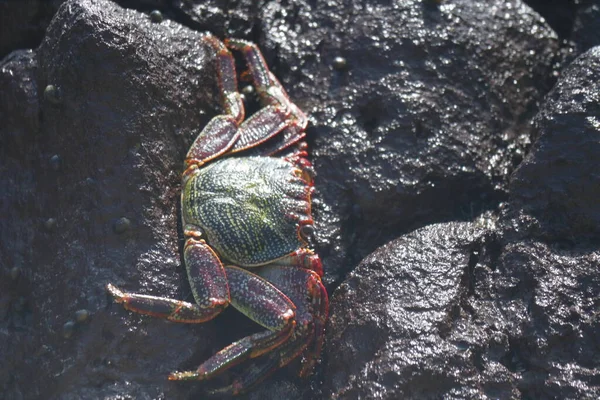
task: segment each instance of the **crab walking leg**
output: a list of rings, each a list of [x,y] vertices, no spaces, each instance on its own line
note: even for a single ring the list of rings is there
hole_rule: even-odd
[[[305,335],[305,340],[307,347],[304,353],[303,367],[300,372],[300,376],[305,376],[309,374],[319,358],[323,347],[325,326],[329,310],[329,302],[327,292],[321,281],[318,271],[302,268],[291,268],[287,265],[271,265],[261,268],[260,275],[275,286],[279,288],[293,301],[297,308],[297,315],[298,325],[296,329],[298,335]],[[291,353],[286,363],[298,355]]]
[[[282,118],[286,120],[286,126],[261,140],[257,140],[250,135],[248,139],[244,141],[244,134],[241,135],[241,140],[235,143],[231,151],[236,152],[250,148],[274,136],[280,132],[284,132],[282,143],[278,143],[273,153],[301,140],[305,136],[304,131],[308,123],[307,117],[289,98],[284,88],[269,70],[260,50],[254,43],[238,39],[227,39],[225,43],[227,47],[242,53],[245,58],[262,104],[265,106],[263,114],[273,114],[268,118]]]
[[[231,294],[231,304],[241,312],[269,330],[248,336],[224,348],[206,361],[196,371],[174,372],[169,376],[169,380],[206,380],[246,360],[258,357],[276,349],[288,340],[294,331],[296,325],[295,314],[296,308],[289,298],[267,281],[251,272],[235,266],[225,266]]]
[[[268,106],[259,110],[240,125],[239,130],[239,140],[235,142],[231,149],[231,152],[237,152],[254,147],[264,142],[278,134],[288,127],[292,121],[287,113],[283,109],[272,106]]]
[[[226,395],[235,395],[247,392],[278,369],[286,365],[303,352],[305,356],[300,376],[305,376],[311,371],[320,354],[324,336],[324,326],[328,311],[328,304],[327,293],[318,276],[314,271],[300,268],[291,268],[286,265],[270,265],[260,268],[258,273],[283,291],[294,303],[297,307],[296,316],[296,327],[291,338],[276,349],[258,358],[251,360],[245,370],[230,385],[209,391],[211,394]]]
[[[302,337],[299,339],[293,339],[284,345],[276,352],[272,352],[251,361],[248,366],[230,385],[214,389],[207,391],[212,395],[237,395],[245,393],[267,378],[274,372],[287,364],[306,348],[307,344]]]
[[[226,47],[241,52],[245,58],[258,94],[263,105],[273,105],[288,108],[295,119],[298,120],[298,125],[305,128],[307,123],[306,115],[296,106],[290,100],[285,90],[274,75],[270,71],[258,46],[251,42],[239,39],[226,39],[225,42]]]
[[[216,67],[219,88],[222,94],[222,103],[225,114],[214,117],[205,127],[195,140],[187,154],[185,162],[186,167],[194,164],[200,166],[226,152],[235,143],[239,136],[238,127],[244,119],[245,113],[241,96],[237,89],[237,81],[234,58],[224,44],[212,36],[208,35],[203,37],[204,41],[213,48],[216,54]]]
[[[117,303],[122,303],[125,309],[142,314],[154,316],[176,322],[187,323],[200,323],[210,320],[220,313],[229,303],[229,291],[224,269],[221,263],[211,248],[203,242],[191,238],[186,241],[184,256],[188,277],[196,304],[174,299],[123,292],[111,284],[106,287]]]

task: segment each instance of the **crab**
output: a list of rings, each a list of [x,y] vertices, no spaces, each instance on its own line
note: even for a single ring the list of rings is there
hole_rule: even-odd
[[[209,380],[242,363],[243,371],[227,385],[210,391],[214,394],[237,394],[246,392],[281,367],[302,356],[301,376],[309,375],[320,356],[328,312],[328,295],[321,280],[323,273],[320,257],[308,246],[314,230],[311,208],[314,172],[307,158],[307,145],[303,140],[308,120],[304,113],[290,100],[285,90],[268,68],[259,48],[253,43],[237,39],[220,40],[207,33],[202,40],[215,52],[218,84],[221,92],[223,113],[214,117],[195,139],[185,158],[182,178],[181,215],[184,238],[184,261],[194,302],[127,292],[109,283],[106,290],[128,310],[181,323],[201,323],[211,320],[230,305],[266,329],[241,339],[216,353],[195,370],[170,373],[168,380]],[[262,107],[249,118],[245,118],[244,102],[238,88],[234,59],[230,50],[239,52],[245,60]]]

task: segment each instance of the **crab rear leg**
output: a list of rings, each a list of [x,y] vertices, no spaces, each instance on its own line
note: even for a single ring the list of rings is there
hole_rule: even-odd
[[[319,274],[321,270],[319,256],[311,256],[309,259],[311,263],[318,262],[320,271],[303,268],[295,268],[285,264],[267,266],[262,268],[260,275],[279,288],[296,304],[299,324],[296,329],[296,335],[305,346],[301,348],[297,348],[292,344],[281,351],[281,357],[285,364],[298,355],[295,351],[303,352],[304,358],[300,376],[305,376],[310,373],[320,356],[324,340],[325,326],[329,310],[329,303],[327,291],[322,282]]]
[[[294,331],[296,324],[296,308],[290,299],[269,282],[254,273],[235,266],[225,266],[231,294],[231,304],[241,312],[267,329],[267,331],[260,332],[246,337],[224,348],[206,361],[196,371],[174,372],[169,376],[169,380],[207,380],[232,367],[246,360],[260,357],[287,342]]]
[[[184,259],[195,303],[162,297],[123,292],[112,284],[108,284],[107,289],[117,303],[122,303],[125,309],[138,313],[166,319],[171,321],[185,323],[200,323],[210,320],[220,313],[230,302],[228,283],[224,268],[220,261],[212,249],[202,241],[192,238],[188,238],[184,250]]]
[[[297,307],[296,314],[296,325],[290,339],[283,343],[278,347],[260,357],[250,360],[245,370],[230,385],[209,391],[211,394],[228,395],[234,395],[246,392],[266,378],[276,370],[286,365],[300,355],[304,355],[303,366],[300,372],[300,376],[305,376],[311,371],[320,355],[323,343],[325,323],[328,312],[328,299],[326,291],[317,273],[308,269],[291,267],[287,265],[270,265],[260,268],[258,274],[282,290],[294,303]]]

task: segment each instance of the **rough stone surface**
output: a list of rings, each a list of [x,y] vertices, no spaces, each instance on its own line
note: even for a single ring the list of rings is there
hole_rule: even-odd
[[[265,1],[237,0],[175,0],[172,5],[175,15],[181,16],[185,16],[186,24],[192,24],[198,29],[209,31],[220,37],[250,37],[254,34],[257,12]]]
[[[453,223],[429,226],[391,242],[369,255],[335,292],[327,342],[337,344],[334,349],[328,348],[325,359],[326,378],[324,392],[333,398],[348,399],[371,398],[385,399],[454,398],[466,399],[499,398],[543,398],[594,399],[599,397],[600,362],[595,354],[600,331],[597,295],[600,291],[600,254],[595,223],[598,213],[597,199],[600,182],[596,170],[598,131],[594,121],[598,113],[597,82],[600,69],[597,47],[578,58],[561,77],[539,113],[540,136],[530,154],[514,175],[511,187],[511,201],[502,207],[499,221],[492,216],[460,225]]]
[[[563,40],[570,37],[572,31],[575,17],[581,0],[524,0],[524,2],[541,15]]]
[[[562,59],[557,36],[535,12],[518,0],[496,0],[481,4],[467,0],[371,2],[355,1],[136,1],[70,0],[60,8],[39,48],[14,52],[0,62],[0,310],[0,390],[7,399],[156,398],[203,398],[202,383],[176,384],[164,379],[171,370],[193,368],[220,348],[258,328],[232,311],[200,326],[184,326],[128,314],[109,300],[104,288],[109,281],[133,291],[189,299],[191,295],[182,266],[178,203],[181,163],[194,136],[220,108],[211,50],[202,45],[198,31],[209,30],[223,37],[233,35],[256,41],[294,101],[312,117],[308,140],[317,173],[317,248],[324,261],[328,286],[332,292],[364,257],[381,245],[416,228],[435,223],[387,244],[363,261],[331,299],[333,314],[323,363],[309,380],[296,379],[297,364],[282,370],[243,399],[398,398],[394,397],[501,398],[534,397],[597,398],[598,366],[591,357],[598,335],[593,293],[598,293],[596,233],[584,219],[596,212],[585,193],[550,177],[536,162],[545,162],[547,148],[556,148],[567,162],[557,170],[596,184],[594,147],[580,154],[587,160],[574,160],[569,153],[583,142],[581,132],[595,144],[592,78],[597,79],[596,53],[587,53],[561,80],[532,130],[530,121],[556,77],[555,68]],[[550,131],[565,114],[579,127],[572,141]],[[510,175],[538,136],[540,141],[510,187]],[[120,6],[142,10],[161,9],[166,20],[156,24],[146,15]],[[586,233],[587,245],[555,239],[564,233]],[[528,179],[540,178],[531,208]],[[550,200],[559,205],[551,215],[538,208]],[[471,221],[484,210],[493,210],[473,223],[439,221]],[[77,321],[79,310],[91,312],[86,321]],[[256,109],[255,98],[248,94],[249,110]]]
[[[470,1],[434,2],[410,1],[374,3],[367,5],[353,1],[311,3],[297,0],[286,3],[271,2],[263,10],[262,27],[265,49],[277,49],[278,58],[273,62],[293,96],[312,116],[314,125],[313,156],[320,179],[331,183],[322,194],[324,207],[316,207],[322,221],[320,232],[322,254],[332,254],[325,267],[332,280],[337,280],[370,251],[398,234],[433,221],[470,218],[505,198],[507,177],[524,155],[530,133],[528,121],[544,93],[550,89],[552,64],[558,45],[555,35],[535,13],[519,2],[494,2],[490,5]],[[349,65],[345,71],[333,70],[332,64],[336,56],[343,56]]]
[[[4,58],[7,54],[14,50],[21,49],[26,49],[36,47],[41,41],[44,36],[45,31],[51,20],[58,8],[65,0],[22,0],[18,1],[4,1],[0,2],[0,59]]]
[[[600,231],[600,175],[597,162],[600,158],[600,47],[596,47],[583,54],[569,66],[557,84],[549,94],[546,102],[536,120],[539,138],[534,145],[530,153],[515,173],[511,185],[511,197],[520,209],[538,219],[539,228],[554,241],[579,242],[582,238],[591,235],[597,238]]]
[[[600,368],[594,349],[600,334],[600,323],[597,317],[597,294],[600,289],[599,252],[588,247],[566,250],[525,237],[504,233],[502,229],[484,229],[481,223],[448,223],[428,226],[389,243],[368,256],[335,292],[327,342],[336,344],[335,349],[329,348],[325,357],[326,380],[324,393],[334,399],[391,399],[454,398],[458,399],[533,398],[597,398],[600,394],[597,384]]]
[[[572,39],[575,43],[579,52],[583,52],[595,46],[600,46],[600,3],[595,0],[584,0],[578,6],[575,17],[572,35]]]
[[[2,279],[2,361],[0,365],[0,384],[5,399],[59,398],[99,398],[110,395],[140,398],[182,398],[191,387],[166,385],[165,375],[197,356],[201,359],[215,350],[208,348],[216,334],[211,325],[191,327],[164,323],[107,310],[106,282],[113,282],[134,290],[183,298],[190,294],[180,264],[177,223],[179,174],[186,148],[216,108],[216,87],[210,55],[201,43],[199,34],[174,23],[152,24],[146,16],[122,9],[108,1],[72,1],[63,5],[48,29],[47,36],[37,51],[12,53],[0,66],[2,127],[1,132],[2,207],[0,257],[4,272],[16,267],[22,270],[16,282]],[[64,329],[82,307],[93,311],[89,322],[77,324],[69,339]],[[130,229],[118,235],[113,229],[115,222],[124,216],[131,221]],[[51,101],[43,94],[50,83],[58,89],[57,100]],[[59,155],[59,168],[51,167],[55,155]]]
[[[331,398],[349,399],[370,398],[440,398],[451,393],[454,398],[480,396],[485,393],[478,387],[477,367],[469,349],[469,338],[453,338],[454,322],[461,312],[461,301],[468,295],[469,263],[482,235],[470,223],[449,223],[429,226],[384,245],[363,260],[336,291],[332,300],[333,306],[327,343],[337,343],[334,349],[328,350],[325,367],[328,373],[325,386],[329,389]],[[505,374],[503,380],[497,375],[498,384],[505,387],[499,393],[503,399],[511,394],[510,377]]]

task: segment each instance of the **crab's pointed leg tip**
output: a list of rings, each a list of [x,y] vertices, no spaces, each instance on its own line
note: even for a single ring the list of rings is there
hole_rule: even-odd
[[[119,289],[115,286],[109,283],[107,286],[107,290],[111,295],[117,303],[119,303],[123,301],[125,297],[125,294]]]
[[[191,380],[200,380],[200,377],[198,373],[194,371],[189,371],[185,372],[174,372],[169,374],[168,379],[170,381]]]

